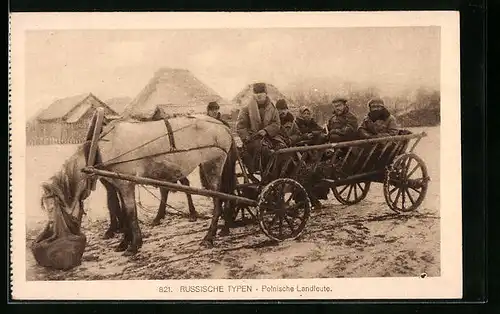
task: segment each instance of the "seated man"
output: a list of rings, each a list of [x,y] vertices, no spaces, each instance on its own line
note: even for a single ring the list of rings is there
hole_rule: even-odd
[[[211,101],[207,106],[207,115],[212,117],[220,121],[226,125],[228,127],[230,127],[228,123],[221,118],[221,115],[219,111],[220,107],[218,103],[215,101]]]
[[[303,136],[303,140],[307,140],[309,144],[314,145],[323,143],[326,137],[325,130],[316,122],[312,116],[311,110],[305,106],[301,106],[299,113],[299,117],[297,117],[295,121],[300,131]]]
[[[280,116],[281,130],[281,134],[286,140],[288,145],[292,146],[296,143],[302,139],[302,135],[298,127],[295,122],[295,118],[291,112],[289,111],[287,103],[284,99],[279,99],[276,104],[276,108],[278,111]]]
[[[357,118],[350,112],[347,104],[347,100],[343,98],[335,98],[332,102],[334,115],[333,115],[328,122],[327,128],[328,130],[328,140],[332,143],[353,140],[355,140],[357,136],[358,122]]]
[[[362,122],[358,130],[359,134],[362,138],[373,138],[389,136],[394,136],[399,134],[399,127],[396,120],[394,116],[390,114],[384,103],[382,99],[373,99],[368,102],[369,111],[367,115]]]
[[[287,147],[286,143],[279,135],[281,129],[281,125],[278,111],[267,95],[267,87],[265,83],[257,83],[253,85],[253,91],[254,95],[247,102],[240,111],[238,117],[236,127],[236,131],[243,143],[248,154],[254,157],[250,160],[246,160],[247,165],[251,171],[257,170],[256,158],[260,157],[263,167],[267,162],[267,160],[270,155],[272,149],[278,149]]]
[[[280,117],[281,123],[281,134],[286,140],[288,146],[293,146],[302,139],[302,135],[296,124],[294,120],[295,120],[292,114],[288,112],[284,117]]]

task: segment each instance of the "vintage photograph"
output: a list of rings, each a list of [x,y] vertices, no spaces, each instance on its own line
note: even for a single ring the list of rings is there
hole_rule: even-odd
[[[22,147],[23,186],[14,186],[24,205],[21,211],[14,200],[10,213],[18,212],[23,244],[23,275],[26,283],[49,282],[186,281],[192,282],[172,292],[219,292],[217,286],[195,286],[204,280],[277,280],[237,289],[240,294],[246,289],[262,292],[332,292],[332,286],[314,283],[314,279],[403,278],[426,281],[443,277],[444,229],[453,226],[443,222],[444,215],[460,217],[460,207],[449,207],[443,200],[443,187],[460,169],[443,170],[443,164],[455,162],[442,154],[444,142],[460,143],[460,133],[443,129],[444,111],[459,115],[459,90],[443,77],[443,26],[437,24],[419,25],[297,26],[279,27],[264,26],[192,27],[169,27],[164,27],[60,27],[23,29],[22,54],[14,56],[22,65],[22,102],[10,103],[22,110],[23,120],[11,120],[24,135],[15,142]],[[452,98],[457,103],[443,102],[443,89],[456,93]],[[450,233],[460,242],[460,228]],[[299,279],[288,286],[278,280]],[[204,21],[218,19],[208,14]]]

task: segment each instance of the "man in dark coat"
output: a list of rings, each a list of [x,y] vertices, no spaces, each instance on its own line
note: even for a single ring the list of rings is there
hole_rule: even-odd
[[[267,95],[267,87],[265,83],[257,83],[253,85],[253,95],[242,108],[239,113],[236,125],[236,131],[243,143],[247,152],[250,156],[262,158],[262,164],[265,164],[270,154],[270,149],[278,149],[287,147],[286,143],[280,135],[281,125],[278,111]],[[247,164],[249,167],[256,166],[252,161],[253,165]]]
[[[391,115],[387,108],[386,108],[383,99],[373,99],[368,102],[369,111],[367,115],[362,122],[358,130],[359,134],[363,138],[373,138],[390,136],[394,136],[399,134],[399,127],[395,117]]]
[[[307,140],[309,144],[320,144],[324,142],[325,136],[325,130],[316,122],[312,116],[311,110],[307,106],[302,106],[299,111],[299,115],[295,120],[298,127],[300,131],[303,136],[302,139]]]
[[[281,127],[281,134],[286,140],[288,145],[291,146],[301,140],[302,135],[295,121],[295,117],[293,115],[289,110],[288,105],[285,99],[279,99],[276,103],[276,108],[279,112]]]
[[[353,140],[355,140],[357,136],[358,122],[357,118],[350,112],[347,104],[347,100],[343,98],[336,98],[331,102],[334,107],[334,112],[333,116],[329,120],[327,125],[328,133],[328,140],[332,143]]]

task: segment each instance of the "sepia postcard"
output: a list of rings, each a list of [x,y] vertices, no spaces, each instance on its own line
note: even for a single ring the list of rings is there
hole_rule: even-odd
[[[364,299],[447,299],[462,298],[461,164],[459,12],[385,12],[51,13],[16,13],[10,15],[10,139],[11,170],[10,231],[12,300],[229,300],[312,299],[335,300]]]

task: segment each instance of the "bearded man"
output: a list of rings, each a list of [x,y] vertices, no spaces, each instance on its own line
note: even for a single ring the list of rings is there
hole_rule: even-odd
[[[255,157],[260,157],[263,162],[261,163],[265,165],[271,149],[278,149],[287,147],[286,143],[280,135],[281,125],[278,111],[267,95],[267,87],[265,83],[255,83],[253,86],[253,93],[252,98],[248,99],[239,113],[236,125],[236,131],[243,143],[246,150],[249,155],[254,157],[252,161],[255,161]],[[248,167],[255,169],[255,163],[249,161]]]
[[[343,98],[335,98],[332,102],[334,115],[329,119],[327,126],[328,130],[328,140],[332,143],[353,140],[355,140],[358,127],[358,121],[356,117],[350,112],[347,104],[347,100]]]

